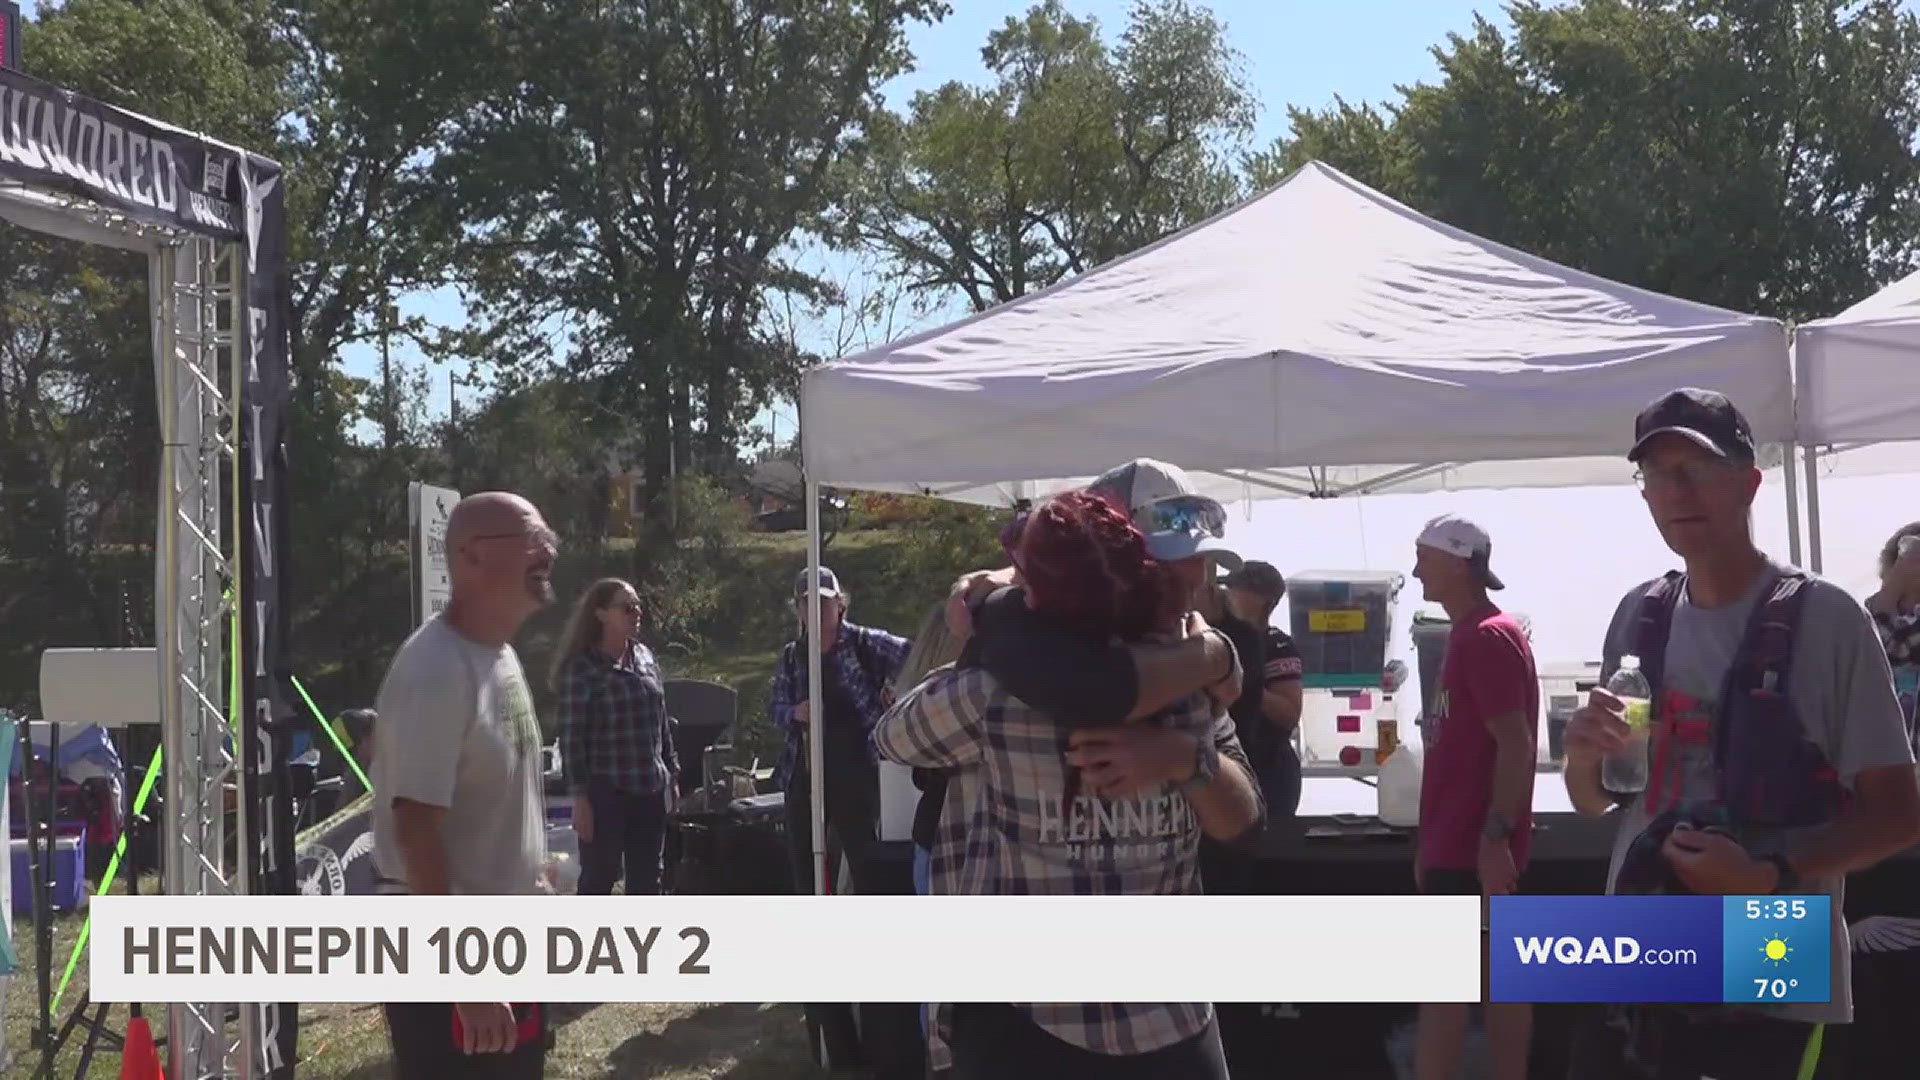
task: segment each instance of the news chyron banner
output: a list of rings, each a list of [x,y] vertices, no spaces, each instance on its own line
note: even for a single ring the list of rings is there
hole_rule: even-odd
[[[1490,911],[1489,992],[1493,1001],[1595,1003],[1677,1003],[1776,1004],[1821,1003],[1831,1001],[1833,913],[1829,896],[1660,896],[1594,897],[1521,896],[1492,898]]]
[[[89,994],[98,1002],[186,1000],[368,1003],[420,1001],[659,1002],[861,1001],[866,1002],[1258,1002],[1476,1001],[1480,999],[1481,905],[1474,897],[992,896],[893,896],[433,897],[348,895],[285,897],[94,897]]]

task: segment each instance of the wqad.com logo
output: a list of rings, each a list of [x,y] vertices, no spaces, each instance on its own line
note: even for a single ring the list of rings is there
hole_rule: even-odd
[[[1720,898],[1689,896],[1573,897],[1519,896],[1493,898],[1490,914],[1489,991],[1493,1001],[1572,1002],[1718,1002],[1722,1000],[1722,915]]]
[[[1522,964],[1558,964],[1562,965],[1601,964],[1619,965],[1634,964],[1696,966],[1699,962],[1698,949],[1645,949],[1635,937],[1618,936],[1610,939],[1597,936],[1585,939],[1571,936],[1552,937],[1520,936],[1513,939],[1512,945]]]

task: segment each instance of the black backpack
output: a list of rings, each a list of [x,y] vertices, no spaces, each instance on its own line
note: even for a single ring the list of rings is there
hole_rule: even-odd
[[[1789,695],[1794,644],[1811,577],[1795,569],[1779,576],[1759,599],[1726,676],[1713,729],[1713,756],[1719,783],[1718,797],[1736,828],[1801,828],[1831,821],[1845,804],[1846,792],[1823,750],[1809,738]],[[1676,570],[1651,583],[1639,604],[1634,642],[1658,710],[1673,613],[1685,588],[1686,576]]]

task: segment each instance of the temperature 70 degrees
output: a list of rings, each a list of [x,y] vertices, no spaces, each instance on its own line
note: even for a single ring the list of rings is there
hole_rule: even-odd
[[[1756,1000],[1763,1000],[1768,998],[1781,999],[1786,997],[1789,989],[1798,987],[1799,983],[1798,979],[1764,978],[1755,978],[1756,990]]]

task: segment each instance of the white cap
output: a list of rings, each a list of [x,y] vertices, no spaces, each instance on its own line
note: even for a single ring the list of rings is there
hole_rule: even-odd
[[[1417,544],[1468,560],[1478,572],[1487,588],[1497,590],[1504,588],[1503,584],[1490,568],[1491,541],[1486,531],[1473,522],[1454,514],[1442,514],[1428,522],[1418,537]]]

